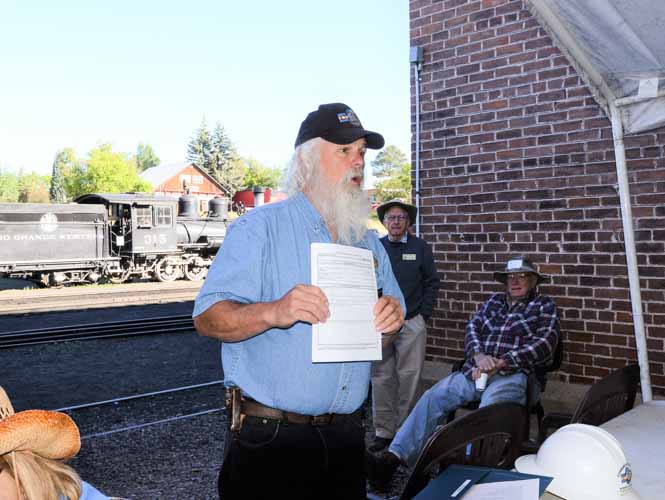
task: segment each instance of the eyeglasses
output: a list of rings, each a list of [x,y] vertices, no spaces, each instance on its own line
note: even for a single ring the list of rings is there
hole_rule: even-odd
[[[507,274],[507,279],[510,280],[517,280],[524,281],[528,279],[530,275],[530,273],[509,273],[511,274]]]
[[[395,215],[391,216],[386,216],[385,219],[386,221],[390,222],[401,221],[399,222],[404,221],[408,219],[408,216],[402,215]]]

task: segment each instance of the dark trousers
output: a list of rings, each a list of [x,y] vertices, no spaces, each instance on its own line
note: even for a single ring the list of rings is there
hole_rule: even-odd
[[[220,472],[218,486],[221,500],[297,499],[366,500],[366,478],[364,468],[364,429],[360,415],[354,414],[335,417],[328,426],[316,426],[288,423],[246,416],[239,434],[228,431],[225,458]]]

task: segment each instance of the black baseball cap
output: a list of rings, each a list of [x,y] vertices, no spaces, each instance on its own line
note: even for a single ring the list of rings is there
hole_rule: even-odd
[[[320,137],[335,144],[349,144],[365,136],[367,147],[373,149],[381,149],[385,143],[383,136],[375,132],[365,130],[355,113],[350,107],[342,103],[321,104],[316,111],[310,112],[301,124],[295,143],[295,147],[313,138]]]

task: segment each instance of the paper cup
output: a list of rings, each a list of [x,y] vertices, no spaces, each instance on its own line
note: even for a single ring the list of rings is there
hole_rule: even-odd
[[[485,373],[481,373],[480,377],[475,380],[476,391],[484,391],[486,387],[488,379],[488,374],[484,372]]]

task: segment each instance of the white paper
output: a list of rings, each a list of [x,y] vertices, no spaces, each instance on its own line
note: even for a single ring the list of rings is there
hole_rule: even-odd
[[[521,480],[476,484],[471,487],[463,497],[463,500],[538,500],[539,496],[539,479]]]
[[[320,287],[328,299],[331,315],[325,323],[320,323],[313,326],[312,344],[312,362],[335,362],[381,360],[381,342],[380,333],[375,330],[373,309],[378,299],[373,253],[369,250],[335,244],[313,243],[311,247],[311,272],[312,284]]]

